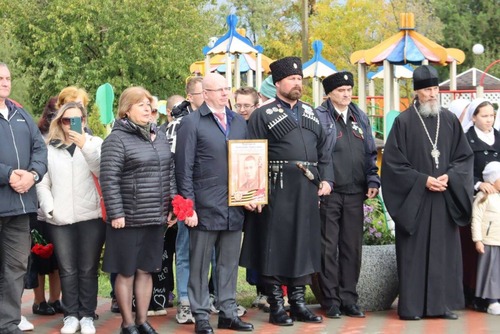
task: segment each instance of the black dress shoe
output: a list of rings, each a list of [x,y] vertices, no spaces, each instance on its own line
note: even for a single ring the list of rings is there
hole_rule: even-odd
[[[195,333],[198,334],[210,334],[214,333],[213,329],[210,324],[208,320],[196,320],[195,323]]]
[[[338,306],[337,306],[334,305],[328,308],[327,308],[326,312],[326,316],[329,318],[340,318],[341,316],[341,312]]]
[[[450,320],[456,320],[458,319],[458,315],[450,311],[446,311],[443,315],[440,316],[440,318]]]
[[[120,333],[121,334],[140,334],[136,326],[131,326],[127,327],[122,327]]]
[[[218,328],[221,329],[229,329],[239,331],[252,331],[254,328],[252,324],[250,323],[244,322],[238,317],[236,317],[232,319],[219,317],[218,324]]]
[[[33,314],[42,315],[54,315],[56,312],[53,307],[49,305],[46,301],[45,301],[38,304],[33,304],[32,309]]]
[[[141,334],[159,334],[147,321],[140,325],[137,325],[138,332]]]
[[[411,321],[416,321],[421,320],[421,317],[417,316],[400,316],[402,315],[399,316],[400,320]]]
[[[290,316],[293,321],[297,321],[309,323],[321,323],[323,320],[321,316],[315,314],[305,306],[300,307],[292,306],[291,304],[290,312]]]
[[[48,302],[48,304],[56,311],[54,312],[62,314],[64,313],[64,309],[60,301],[61,300],[57,300],[53,302]]]
[[[364,318],[365,316],[364,312],[362,312],[356,304],[350,304],[352,305],[347,305],[342,307],[342,313],[346,315],[352,317]]]
[[[281,308],[276,311],[271,310],[269,316],[269,323],[271,323],[280,326],[291,326],[293,325],[293,321],[288,314],[284,309],[285,308]]]
[[[120,311],[116,298],[113,298],[111,302],[110,312],[111,311],[113,313],[120,313]]]

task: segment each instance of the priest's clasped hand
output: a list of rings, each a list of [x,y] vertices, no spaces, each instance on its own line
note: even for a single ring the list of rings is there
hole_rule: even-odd
[[[426,187],[431,191],[438,192],[442,192],[446,190],[447,189],[448,181],[448,174],[444,174],[436,178],[429,176],[426,183]]]

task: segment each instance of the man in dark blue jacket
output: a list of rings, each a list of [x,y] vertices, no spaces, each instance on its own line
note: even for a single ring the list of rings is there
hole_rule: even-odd
[[[235,300],[239,257],[244,214],[242,207],[228,207],[228,139],[247,139],[246,123],[243,117],[226,107],[230,91],[225,78],[218,74],[207,74],[202,83],[205,102],[198,109],[183,118],[178,129],[175,159],[178,193],[184,197],[192,200],[194,204],[194,213],[192,217],[187,217],[184,223],[191,228],[189,238],[190,273],[188,287],[188,294],[192,313],[195,319],[195,333],[200,334],[209,334],[214,332],[209,323],[210,311],[208,280],[210,261],[214,245],[216,253],[219,319],[218,328],[246,331],[254,330],[252,324],[241,321],[237,314],[237,306]]]
[[[328,98],[316,111],[332,145],[332,157],[334,173],[334,188],[330,195],[323,198],[320,209],[322,224],[322,270],[320,276],[320,284],[323,296],[322,306],[326,309],[326,317],[339,318],[342,313],[354,317],[365,317],[357,305],[358,296],[356,290],[360,271],[363,229],[363,203],[366,197],[373,198],[377,195],[380,184],[376,162],[377,152],[368,118],[364,112],[351,102],[352,90],[354,84],[352,72],[337,72],[324,79],[323,86]]]
[[[10,72],[6,64],[0,62],[0,208],[0,333],[21,333],[17,326],[21,319],[21,298],[23,290],[24,276],[26,272],[30,247],[29,213],[37,212],[37,197],[34,185],[41,180],[47,169],[47,149],[40,132],[30,115],[18,104],[8,99],[11,89],[11,81]]]

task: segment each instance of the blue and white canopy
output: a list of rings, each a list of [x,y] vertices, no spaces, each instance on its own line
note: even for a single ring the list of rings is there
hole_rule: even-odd
[[[322,57],[321,54],[323,47],[323,42],[317,40],[312,43],[312,47],[314,52],[312,59],[303,64],[303,72],[304,78],[324,78],[328,76],[337,72],[335,65]]]
[[[236,15],[232,14],[227,17],[227,22],[229,29],[226,34],[221,37],[217,40],[212,48],[205,47],[203,51],[205,55],[214,55],[224,53],[229,53],[234,54],[238,53],[242,54],[249,53],[258,53],[259,51],[254,47],[252,42],[247,38],[239,34],[236,30],[236,26],[238,19]]]

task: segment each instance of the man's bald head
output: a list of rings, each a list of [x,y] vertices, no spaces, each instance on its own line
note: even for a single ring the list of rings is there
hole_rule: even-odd
[[[227,82],[225,77],[217,73],[210,73],[205,76],[202,83],[204,98],[207,105],[214,109],[218,111],[224,110],[228,103],[230,91],[230,87],[228,87]]]
[[[226,78],[220,74],[218,73],[208,73],[203,79],[202,84],[202,88],[205,89],[214,89],[214,86],[219,85],[222,87],[226,86]]]

